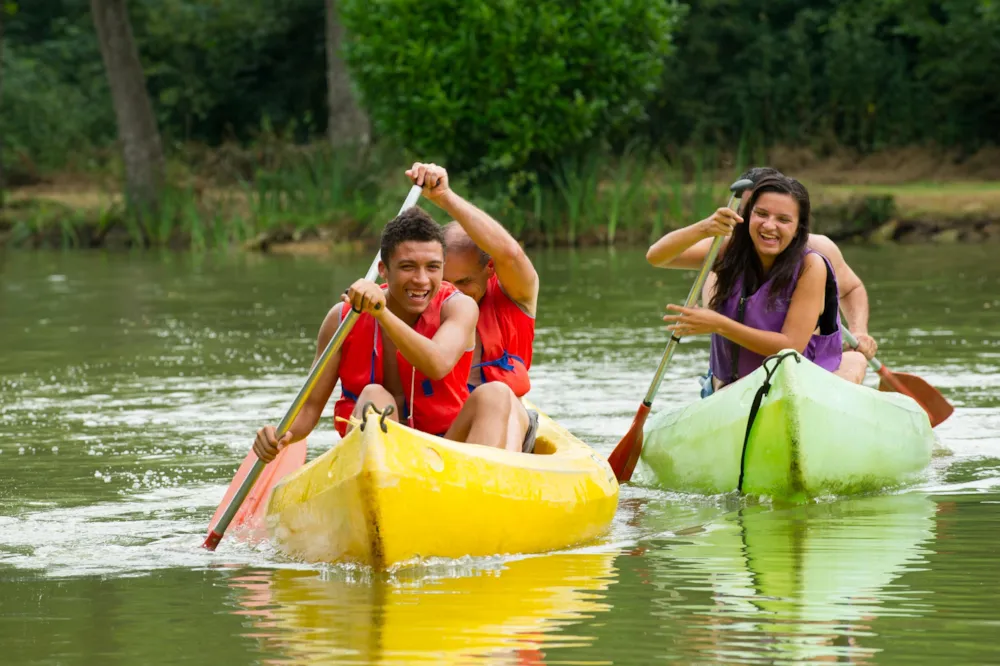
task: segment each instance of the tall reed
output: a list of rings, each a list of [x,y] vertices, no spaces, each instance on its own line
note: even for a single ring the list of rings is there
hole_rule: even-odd
[[[553,175],[553,181],[562,199],[564,218],[566,222],[566,238],[569,245],[576,245],[579,234],[588,229],[595,212],[596,192],[599,184],[600,172],[600,158],[594,153],[580,160],[565,160]]]
[[[639,225],[639,215],[635,205],[637,196],[644,194],[643,187],[645,176],[646,158],[638,143],[630,143],[621,156],[615,161],[607,193],[607,243],[612,246],[615,242],[619,223],[624,215],[627,226],[632,227]]]

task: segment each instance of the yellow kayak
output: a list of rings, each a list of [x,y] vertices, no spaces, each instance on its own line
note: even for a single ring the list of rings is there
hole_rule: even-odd
[[[619,486],[607,461],[541,412],[534,454],[529,454],[458,443],[410,429],[369,411],[366,420],[334,447],[282,481],[271,494],[266,519],[270,539],[288,555],[312,562],[354,562],[381,569],[415,558],[477,556],[557,550],[592,540],[606,531],[617,508]]]

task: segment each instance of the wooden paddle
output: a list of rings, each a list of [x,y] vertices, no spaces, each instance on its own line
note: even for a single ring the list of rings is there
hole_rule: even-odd
[[[953,412],[954,408],[937,389],[920,377],[910,374],[891,371],[874,357],[867,363],[880,376],[879,390],[886,392],[897,392],[913,398],[928,414],[932,427],[936,427],[950,416]],[[841,324],[841,332],[848,345],[855,349],[858,345],[858,341],[845,325]]]
[[[268,475],[261,475],[267,465],[251,451],[235,476],[220,506],[215,515],[203,547],[214,551],[233,520],[239,516],[241,524],[252,527],[260,522],[260,516],[272,489],[283,477],[304,463],[306,450],[304,440],[281,451],[272,463]],[[357,319],[359,313],[352,308],[341,322],[321,355],[312,368],[304,384],[276,430],[276,438],[280,440],[288,430],[301,410],[330,359],[340,348]],[[420,186],[413,185],[399,212],[416,205],[422,190]],[[377,280],[380,254],[377,254],[364,279]],[[246,504],[246,510],[240,510],[253,488],[252,501]]]
[[[680,338],[672,334],[645,398],[640,406],[628,432],[618,444],[608,459],[609,463],[619,482],[625,482],[630,480],[640,454],[643,442],[643,427],[667,367]],[[723,240],[723,236],[717,236],[712,243],[708,254],[684,304],[685,307],[692,307],[696,304],[703,286],[719,252]],[[730,209],[737,205],[744,191],[753,187],[753,182],[745,178],[735,182],[730,186],[731,196],[727,205]]]

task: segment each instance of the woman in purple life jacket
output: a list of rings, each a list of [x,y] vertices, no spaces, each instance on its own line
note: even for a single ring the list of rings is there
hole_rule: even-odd
[[[664,317],[675,336],[711,333],[711,368],[715,390],[753,372],[767,356],[790,347],[827,370],[836,371],[840,365],[842,352],[836,282],[832,267],[823,256],[806,248],[810,217],[809,193],[798,181],[782,176],[769,176],[758,181],[744,210],[748,217],[747,224],[735,211],[720,208],[714,216],[669,234],[664,240],[677,255],[704,238],[732,234],[731,240],[720,253],[712,269],[717,275],[716,288],[707,308],[687,308],[671,304],[666,308],[675,313]]]

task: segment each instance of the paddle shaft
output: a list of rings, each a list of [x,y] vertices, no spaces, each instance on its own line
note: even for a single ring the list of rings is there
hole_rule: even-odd
[[[351,307],[311,370],[304,384],[276,429],[275,436],[278,441],[286,434],[308,399],[315,385],[325,369],[331,357],[338,352],[357,319],[359,313]],[[236,493],[232,498],[229,505],[217,523],[212,528],[203,546],[210,550],[214,550],[263,470],[267,463],[258,458]],[[409,192],[399,212],[400,213],[417,204],[422,191],[420,186],[414,185]],[[381,259],[379,251],[365,276],[365,280],[374,281],[378,276],[378,265]]]
[[[695,305],[720,250],[724,236],[717,236],[713,241],[708,254],[692,287],[683,306],[689,308]],[[651,406],[662,382],[663,376],[680,338],[672,333],[651,384],[643,402],[647,407]],[[727,205],[731,209],[742,195],[743,190],[733,192]]]

